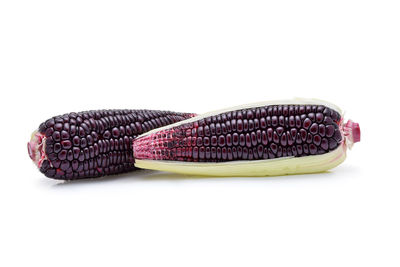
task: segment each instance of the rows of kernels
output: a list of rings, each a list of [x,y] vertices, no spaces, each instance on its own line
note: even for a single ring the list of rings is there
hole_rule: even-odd
[[[71,113],[60,116],[53,117],[40,125],[39,131],[45,135],[45,150],[47,159],[43,161],[40,170],[48,177],[64,179],[84,178],[95,177],[129,171],[134,169],[134,162],[132,152],[132,144],[133,138],[140,134],[155,128],[161,127],[194,116],[191,114],[169,112],[165,111],[137,110],[99,110],[76,113]]]
[[[312,155],[325,153],[336,148],[342,140],[339,128],[340,115],[335,111],[324,106],[304,105],[275,105],[270,106],[239,110],[224,113],[202,119],[193,123],[189,123],[145,137],[141,140],[135,141],[135,157],[139,158],[187,161],[222,161],[239,160],[270,159],[279,157]],[[172,138],[165,138],[169,134]]]

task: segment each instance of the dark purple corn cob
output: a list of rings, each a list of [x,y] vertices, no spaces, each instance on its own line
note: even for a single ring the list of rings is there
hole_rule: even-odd
[[[134,155],[136,159],[149,160],[159,160],[197,162],[222,162],[240,160],[252,160],[271,159],[291,156],[298,157],[323,154],[336,149],[342,142],[344,138],[340,128],[342,118],[338,112],[324,105],[294,105],[271,105],[230,111],[203,118],[176,126],[171,126],[156,132],[143,135],[134,141]]]
[[[135,137],[150,130],[193,117],[192,113],[179,113],[167,111],[149,110],[96,110],[76,113],[71,113],[53,117],[40,125],[38,130],[33,134],[28,146],[29,155],[43,173],[49,178],[62,179],[72,179],[91,178],[131,171],[135,169],[133,156],[132,141]]]

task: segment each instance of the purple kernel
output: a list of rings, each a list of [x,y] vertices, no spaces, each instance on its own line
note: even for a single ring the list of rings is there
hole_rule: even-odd
[[[318,125],[317,123],[313,123],[309,129],[310,133],[314,135],[318,132]]]
[[[312,122],[309,118],[306,118],[303,123],[303,128],[305,128],[307,130],[310,126]]]

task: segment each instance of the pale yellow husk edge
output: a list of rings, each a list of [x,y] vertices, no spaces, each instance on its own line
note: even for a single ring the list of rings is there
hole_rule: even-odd
[[[244,177],[273,176],[295,174],[315,173],[324,172],[337,166],[345,160],[347,147],[344,142],[336,149],[326,154],[301,157],[289,157],[274,159],[243,161],[235,161],[215,163],[199,163],[153,160],[135,160],[135,166],[140,168],[172,172],[191,175],[212,176],[223,177],[225,176]]]

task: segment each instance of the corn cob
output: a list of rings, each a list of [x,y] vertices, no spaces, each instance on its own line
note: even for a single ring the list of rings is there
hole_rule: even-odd
[[[152,110],[96,110],[76,113],[71,113],[53,117],[42,123],[32,135],[31,139],[28,143],[28,153],[41,172],[50,178],[61,179],[69,179],[92,178],[112,174],[127,172],[135,169],[132,151],[132,141],[134,137],[147,131],[192,117],[195,114]]]
[[[295,99],[297,100],[266,102],[231,108],[202,115],[145,133],[134,140],[133,147],[136,167],[188,174],[220,176],[264,176],[322,172],[332,168],[344,161],[347,148],[360,140],[360,129],[358,124],[351,121],[344,123],[340,109],[329,103],[315,100]]]

